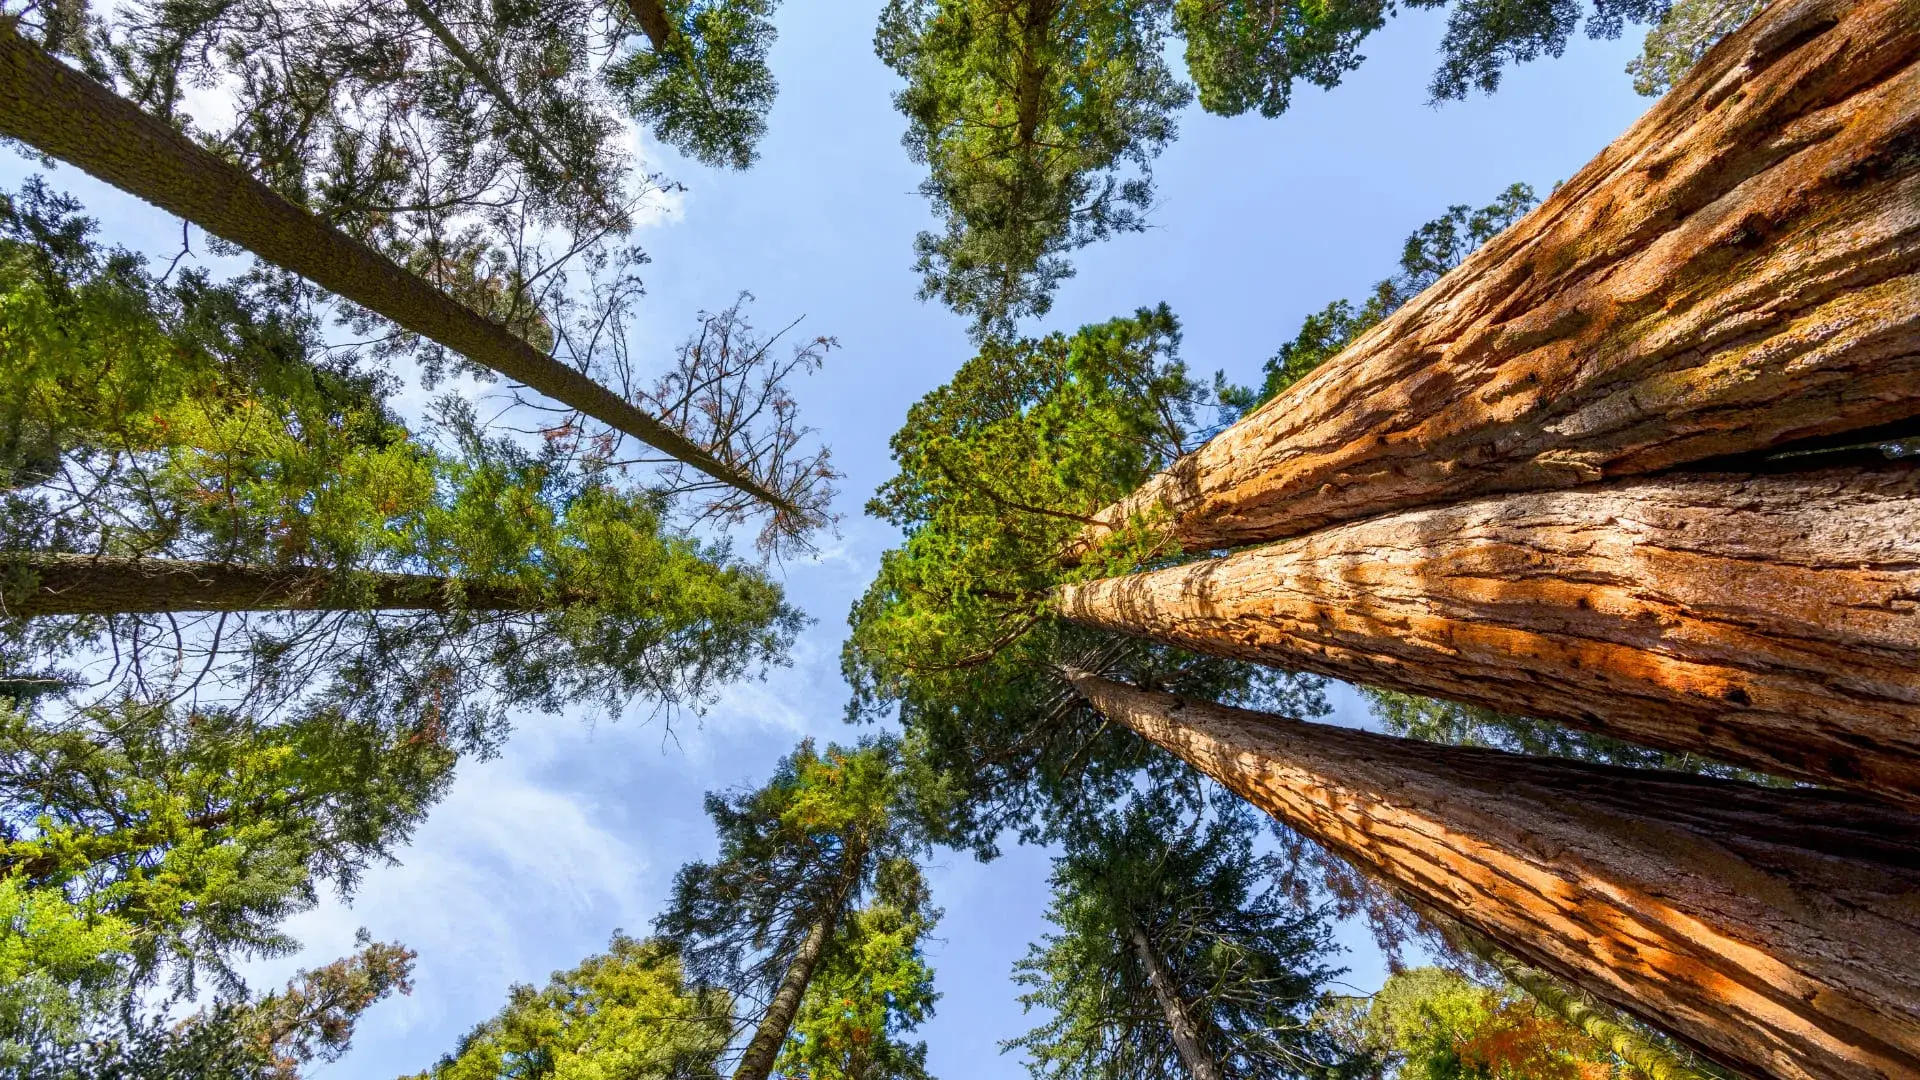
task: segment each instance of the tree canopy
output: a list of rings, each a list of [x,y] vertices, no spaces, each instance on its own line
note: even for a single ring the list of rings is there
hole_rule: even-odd
[[[1277,853],[1257,853],[1255,816],[1245,805],[1217,790],[1211,806],[1183,806],[1159,792],[1144,794],[1106,818],[1083,818],[1068,835],[1065,855],[1055,860],[1048,920],[1057,927],[1016,966],[1016,980],[1031,988],[1021,999],[1025,1006],[1052,1014],[1042,1025],[1004,1045],[1024,1052],[1037,1080],[1085,1078],[1334,1077],[1356,1075],[1355,1064],[1311,1018],[1330,982],[1342,972],[1328,963],[1336,952],[1324,914],[1300,903],[1281,884],[1292,872]]]

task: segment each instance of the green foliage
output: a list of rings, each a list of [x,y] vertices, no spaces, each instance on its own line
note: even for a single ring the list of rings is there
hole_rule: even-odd
[[[32,183],[0,208],[0,443],[15,486],[0,513],[6,549],[235,563],[324,576],[342,593],[367,597],[365,611],[181,618],[173,614],[4,620],[9,666],[30,671],[78,652],[115,647],[125,663],[108,682],[145,695],[182,694],[210,676],[268,710],[312,694],[371,713],[409,709],[483,747],[497,735],[508,703],[551,710],[583,700],[616,712],[633,699],[698,706],[716,685],[778,661],[802,621],[766,573],[670,528],[665,497],[636,489],[610,459],[611,448],[563,425],[532,449],[483,434],[470,406],[453,399],[436,408],[422,437],[399,424],[385,403],[392,386],[358,372],[349,355],[317,364],[313,324],[262,282],[215,286],[189,274],[171,287],[151,279],[133,257],[95,247],[73,204]],[[397,571],[440,580],[440,611],[373,611],[374,576]],[[15,569],[0,586],[9,599],[35,590],[38,579]],[[166,650],[169,663],[143,664],[149,650]]]
[[[365,868],[389,858],[449,782],[455,755],[440,731],[382,726],[323,710],[271,724],[249,715],[214,709],[178,710],[129,702],[115,708],[93,708],[59,722],[38,721],[11,710],[0,712],[0,870],[38,906],[49,895],[126,938],[107,951],[123,955],[129,981],[136,986],[165,971],[179,993],[192,993],[197,973],[210,970],[222,990],[237,991],[234,960],[290,951],[294,943],[276,927],[288,916],[311,906],[326,883],[347,894]]]
[[[1138,231],[1151,200],[1150,162],[1176,133],[1173,115],[1190,97],[1161,60],[1164,35],[1155,0],[1012,0],[888,0],[875,37],[876,52],[909,84],[894,99],[910,124],[904,142],[913,158],[929,167],[922,189],[943,221],[943,231],[922,233],[915,242],[924,299],[935,297],[974,320],[975,337],[1005,336],[1019,316],[1045,314],[1058,281],[1071,274],[1066,253],[1117,232]]]
[[[82,1041],[92,1020],[108,1014],[122,985],[123,971],[120,960],[128,955],[135,935],[132,923],[111,914],[93,914],[55,889],[34,889],[18,876],[0,877],[0,1073],[23,1076],[27,1062],[38,1048],[73,1046]]]
[[[1658,23],[1647,35],[1641,56],[1628,63],[1627,72],[1634,77],[1634,88],[1645,96],[1657,96],[1670,90],[1691,68],[1708,49],[1749,20],[1764,6],[1764,0],[1674,0]]]
[[[1219,115],[1236,116],[1255,108],[1268,119],[1279,116],[1289,105],[1295,80],[1330,89],[1363,60],[1354,48],[1366,35],[1381,27],[1394,6],[1382,0],[1323,0],[1314,3],[1291,0],[1175,0],[1172,6],[1174,31],[1186,41],[1185,58],[1203,109]],[[1415,0],[1408,6],[1427,6]]]
[[[1349,1060],[1310,1018],[1328,983],[1341,973],[1326,963],[1336,951],[1324,918],[1278,885],[1289,873],[1276,857],[1255,853],[1255,816],[1238,800],[1218,799],[1216,810],[1187,819],[1178,804],[1156,793],[1143,796],[1112,817],[1085,819],[1069,835],[1066,855],[1056,860],[1048,919],[1057,927],[1016,966],[1016,981],[1032,988],[1021,1001],[1052,1013],[1046,1022],[1005,1047],[1025,1051],[1036,1079],[1188,1077],[1177,1053],[1167,1010],[1154,991],[1143,950],[1155,955],[1207,1053],[1227,1077],[1338,1077],[1351,1075],[1364,1060]]]
[[[778,87],[765,61],[775,35],[771,19],[776,0],[672,0],[660,4],[672,27],[667,46],[633,50],[607,68],[606,80],[634,118],[650,125],[655,137],[704,163],[743,169],[752,165]]]
[[[1051,828],[1054,809],[1123,789],[1144,765],[1176,776],[1178,765],[1078,702],[1055,672],[1066,662],[1182,692],[1219,698],[1264,698],[1306,716],[1324,710],[1317,682],[1090,631],[1047,616],[1048,591],[1063,581],[1110,576],[1171,558],[1143,528],[1067,567],[1064,557],[1092,515],[1174,459],[1206,431],[1198,419],[1218,395],[1193,380],[1177,357],[1178,324],[1163,306],[1066,334],[1010,343],[989,341],[950,381],[915,404],[891,444],[898,469],[867,508],[905,531],[905,544],[883,556],[879,575],[854,609],[842,666],[855,690],[850,718],[877,718],[898,707],[908,758],[927,773],[915,787],[942,840],[990,854],[1001,831],[1012,826],[1036,838]]]
[[[167,1010],[129,1011],[110,1019],[103,1017],[84,1042],[39,1046],[25,1073],[48,1080],[149,1080],[191,1077],[197,1080],[297,1080],[305,1064],[336,1061],[347,1051],[356,1022],[368,1008],[393,993],[410,993],[413,952],[398,945],[375,943],[361,930],[358,953],[313,970],[300,970],[284,989],[261,996],[225,996],[181,1020],[168,1015]]]
[[[714,862],[693,862],[680,869],[668,909],[655,922],[660,934],[680,949],[690,978],[696,985],[723,987],[746,999],[770,998],[812,927],[824,919],[840,920],[885,881],[905,872],[893,864],[910,861],[925,845],[911,815],[907,773],[900,767],[898,749],[891,741],[872,738],[851,749],[831,746],[822,754],[808,741],[781,761],[767,786],[729,796],[709,794],[706,805],[721,840]],[[843,934],[832,940],[841,947],[850,940]]]
[[[731,1001],[725,991],[687,987],[675,948],[660,939],[637,940],[616,932],[606,953],[590,957],[575,968],[555,973],[544,988],[513,985],[503,1010],[462,1038],[457,1048],[416,1080],[548,1080],[699,1080],[719,1077],[716,1063],[731,1036]]]
[[[1396,1080],[1608,1080],[1616,1075],[1616,1063],[1601,1046],[1515,990],[1486,987],[1452,971],[1429,967],[1395,973],[1375,996],[1356,1028],[1367,1047],[1395,1065]]]
[[[1305,319],[1299,333],[1264,364],[1265,379],[1257,397],[1261,402],[1272,398],[1322,364],[1466,259],[1472,252],[1524,215],[1537,201],[1531,186],[1516,182],[1489,204],[1476,210],[1465,204],[1450,206],[1444,214],[1420,226],[1405,242],[1396,274],[1377,283],[1368,297],[1358,307],[1346,300],[1335,301]]]
[[[938,918],[919,870],[909,859],[892,859],[878,866],[871,900],[845,918],[833,945],[814,975],[775,1069],[776,1075],[803,1080],[926,1080],[924,1043],[907,1044],[899,1037],[930,1017],[937,994],[932,990],[933,973],[924,956],[922,942]]]

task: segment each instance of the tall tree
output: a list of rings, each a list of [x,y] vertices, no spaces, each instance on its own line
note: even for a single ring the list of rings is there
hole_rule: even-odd
[[[879,867],[870,899],[847,916],[810,983],[776,1065],[775,1075],[803,1080],[927,1080],[925,1043],[908,1043],[902,1037],[931,1015],[938,995],[932,990],[933,972],[925,957],[923,942],[939,917],[918,868],[908,860],[893,860]]]
[[[910,864],[922,844],[910,813],[909,796],[894,744],[876,739],[851,749],[832,747],[822,754],[806,742],[782,761],[766,787],[728,797],[710,794],[706,805],[721,837],[720,855],[713,863],[689,863],[677,876],[671,906],[656,920],[660,933],[681,948],[690,979],[698,985],[725,987],[743,1000],[765,1003],[733,1074],[735,1080],[767,1080],[790,1037],[814,979],[845,944],[857,938],[843,933],[848,918],[881,885],[915,880]]]
[[[765,573],[683,533],[671,502],[637,487],[608,446],[561,425],[533,449],[482,434],[470,408],[444,404],[418,432],[400,425],[385,402],[393,384],[363,374],[350,354],[322,352],[310,321],[262,282],[154,281],[125,253],[99,251],[72,204],[33,184],[0,204],[0,284],[7,338],[0,434],[11,447],[12,492],[0,512],[0,554],[9,676],[109,645],[118,662],[108,686],[163,697],[186,693],[209,676],[272,710],[312,687],[370,711],[431,705],[446,726],[477,732],[498,724],[507,701],[550,708],[588,698],[615,710],[634,698],[697,704],[712,686],[779,657],[799,621]],[[756,340],[733,310],[714,317],[675,378],[713,386],[748,377],[760,361],[738,355]],[[682,389],[676,408],[701,407]]]
[[[924,298],[935,297],[974,319],[975,337],[1005,335],[1019,316],[1045,314],[1056,283],[1071,273],[1066,253],[1114,233],[1139,230],[1151,200],[1150,161],[1174,135],[1173,113],[1190,98],[1161,60],[1164,38],[1155,0],[888,0],[875,39],[876,52],[909,83],[895,101],[911,124],[905,142],[911,155],[930,169],[922,190],[944,222],[944,233],[923,233],[915,240]]]
[[[1920,681],[1909,660],[1920,639],[1896,600],[1919,587],[1920,471],[1905,462],[1877,467],[1754,474],[1681,473],[1560,491],[1501,496],[1375,517],[1217,559],[1061,588],[1057,612],[1096,629],[1145,635],[1176,646],[1549,719],[1678,754],[1690,753],[1779,776],[1847,787],[1920,808],[1920,746],[1913,729]]]
[[[1913,815],[1834,791],[1768,789],[1726,780],[1439,746],[1286,719],[1130,687],[1084,672],[1067,672],[1075,687],[1105,714],[1167,748],[1239,794],[1424,904],[1496,942],[1500,947],[1643,1019],[1740,1072],[1807,1078],[1900,1073],[1920,1061],[1920,1019],[1896,942],[1920,938],[1903,898],[1914,894]]]
[[[303,1066],[315,1061],[334,1062],[346,1053],[359,1018],[370,1008],[393,993],[410,993],[413,952],[400,946],[373,942],[362,930],[358,953],[312,970],[300,970],[283,988],[260,996],[226,995],[184,1018],[169,1016],[165,1010],[124,1012],[95,1029],[84,1043],[40,1045],[25,1074],[56,1080],[151,1080],[156,1077],[193,1077],[208,1080],[298,1080]]]
[[[586,342],[573,367],[548,352],[562,312],[533,302],[505,269],[506,285],[478,287],[506,293],[505,306],[491,312],[412,270],[284,197],[242,168],[205,149],[112,91],[58,62],[19,34],[14,17],[0,24],[0,100],[7,102],[1,131],[159,205],[446,350],[507,376],[764,503],[796,537],[819,525],[822,474],[784,456],[795,435],[790,424],[767,431],[716,424],[684,431],[592,378],[583,368],[593,366],[596,346]],[[622,277],[588,321],[599,335],[635,286]],[[453,260],[485,260],[479,252]]]
[[[1920,247],[1920,226],[1908,214],[1920,168],[1898,152],[1916,123],[1900,106],[1920,85],[1920,35],[1894,2],[1833,6],[1820,0],[1794,0],[1769,7],[1692,72],[1670,95],[1531,213],[1324,366],[1099,516],[1104,527],[1164,515],[1170,540],[1194,551],[1271,541],[1335,523],[1495,492],[1567,487],[1730,455],[1769,452],[1796,440],[1839,437],[1914,418],[1912,256]],[[1799,145],[1786,136],[1812,109],[1835,119],[1819,141]],[[1735,86],[1741,95],[1730,111],[1722,91]]]
[[[1380,1055],[1400,1080],[1588,1080],[1615,1075],[1615,1062],[1602,1046],[1543,1010],[1532,999],[1473,982],[1459,973],[1432,966],[1393,973],[1370,1001],[1358,1026],[1361,1046]]]
[[[216,989],[239,990],[234,964],[243,959],[282,954],[294,946],[279,924],[289,915],[313,906],[325,886],[349,895],[364,869],[387,861],[450,781],[456,751],[444,729],[404,723],[386,727],[319,708],[276,723],[219,709],[183,710],[128,702],[116,708],[96,707],[59,720],[37,719],[11,709],[0,715],[0,876],[34,896],[54,896],[87,919],[123,935],[99,948],[111,951],[136,987],[163,980],[179,993],[189,993],[210,975]]]
[[[1335,949],[1323,914],[1298,905],[1278,884],[1289,872],[1271,855],[1255,854],[1253,817],[1243,804],[1225,801],[1212,814],[1181,807],[1161,791],[1147,793],[1110,817],[1087,815],[1070,831],[1066,855],[1056,859],[1049,919],[1057,928],[1016,967],[1016,979],[1032,988],[1021,1001],[1053,1013],[1048,1022],[1004,1046],[1025,1051],[1036,1078],[1112,1077],[1223,1080],[1230,1077],[1306,1077],[1318,1080],[1350,1074],[1349,1064],[1310,1017],[1337,970],[1327,965]]]
[[[732,1033],[731,1002],[723,990],[687,986],[676,949],[660,939],[637,940],[616,931],[606,953],[589,957],[575,968],[554,973],[545,987],[515,984],[502,1011],[465,1035],[453,1050],[416,1080],[543,1080],[550,1077],[594,1076],[617,1080],[713,1080],[719,1076],[717,1064]]]

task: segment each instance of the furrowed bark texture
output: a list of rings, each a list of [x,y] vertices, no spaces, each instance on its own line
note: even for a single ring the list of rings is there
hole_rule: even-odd
[[[10,598],[0,615],[18,617],[275,610],[334,611],[359,610],[529,610],[538,605],[523,591],[463,585],[448,577],[394,573],[368,573],[346,576],[315,569],[297,569],[191,560],[166,560],[59,553],[0,553],[0,570],[29,573],[35,582],[27,595]]]
[[[1504,496],[1351,523],[1232,556],[1061,589],[1057,610],[1071,620],[1210,652],[1555,720],[1649,746],[1703,755],[1779,775],[1858,789],[1920,808],[1920,469],[1900,466],[1752,476],[1673,475],[1563,491]]]
[[[733,1075],[732,1080],[768,1080],[801,1005],[815,969],[823,956],[842,912],[852,894],[858,875],[858,866],[865,853],[850,846],[844,858],[841,880],[832,900],[815,919],[789,965]]]
[[[1099,515],[1089,541],[1138,514],[1190,551],[1254,544],[1380,513],[1493,492],[1567,487],[1909,418],[1920,413],[1920,34],[1912,0],[1779,0],[1712,51],[1638,123],[1532,212],[1326,365]]]
[[[431,284],[301,208],[108,89],[69,68],[18,35],[12,20],[0,17],[0,134],[20,141],[191,222],[396,323],[612,427],[713,478],[782,510],[798,512],[780,497],[603,386],[442,293]]]
[[[1176,1048],[1190,1080],[1223,1080],[1223,1074],[1204,1044],[1174,981],[1158,952],[1143,928],[1135,925],[1129,928],[1131,942],[1148,975],[1148,980],[1167,1021]]]
[[[1298,721],[1142,691],[1077,671],[1067,677],[1091,705],[1187,761],[1266,811],[1424,905],[1461,922],[1526,961],[1636,1016],[1740,1071],[1792,1080],[1920,1076],[1920,941],[1920,817],[1846,792],[1768,789],[1729,781],[1431,744]]]

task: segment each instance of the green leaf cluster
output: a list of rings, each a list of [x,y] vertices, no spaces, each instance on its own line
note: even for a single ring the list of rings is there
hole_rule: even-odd
[[[608,67],[605,80],[633,117],[649,125],[655,137],[706,164],[744,169],[753,163],[778,86],[765,60],[776,35],[771,19],[776,0],[671,0],[661,5],[674,28],[667,48],[634,48]]]
[[[606,952],[588,958],[574,968],[554,973],[545,987],[514,985],[501,1012],[464,1036],[456,1049],[414,1080],[655,1080],[699,1080],[719,1077],[717,1063],[732,1033],[732,1001],[723,990],[688,986],[674,946],[659,939],[638,940],[616,932]]]
[[[1395,973],[1361,1010],[1355,1001],[1353,1019],[1339,1026],[1392,1068],[1396,1080],[1608,1080],[1616,1075],[1617,1062],[1599,1044],[1513,988],[1486,986],[1448,969],[1427,966]]]
[[[1336,952],[1325,916],[1301,904],[1279,884],[1289,875],[1277,856],[1256,852],[1254,814],[1232,797],[1217,799],[1211,813],[1150,791],[1103,818],[1087,818],[1069,833],[1066,854],[1056,860],[1048,919],[1056,927],[1016,967],[1016,981],[1030,988],[1021,1001],[1050,1015],[1042,1025],[1004,1045],[1025,1052],[1031,1073],[1041,1080],[1085,1078],[1182,1078],[1190,1075],[1176,1049],[1166,1005],[1155,991],[1143,949],[1151,950],[1169,980],[1161,989],[1177,997],[1207,1054],[1226,1077],[1339,1077],[1356,1075],[1367,1056],[1344,1053],[1312,1018],[1330,982],[1342,972],[1328,964]]]

